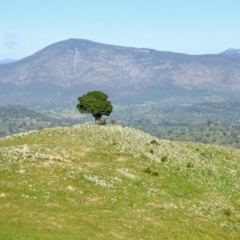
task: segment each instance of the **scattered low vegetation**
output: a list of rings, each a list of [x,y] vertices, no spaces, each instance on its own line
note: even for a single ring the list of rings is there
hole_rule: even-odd
[[[197,143],[176,142],[160,139],[148,134],[132,128],[109,124],[105,126],[101,126],[93,124],[83,124],[21,133],[0,139],[0,223],[1,227],[0,239],[141,239],[238,239],[240,230],[240,205],[239,201],[240,181],[240,169],[239,150],[220,146]],[[153,153],[148,152],[151,147]]]

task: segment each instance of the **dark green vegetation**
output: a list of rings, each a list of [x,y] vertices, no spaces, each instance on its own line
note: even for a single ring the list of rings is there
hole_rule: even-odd
[[[79,103],[76,106],[80,113],[88,114],[89,112],[95,118],[95,122],[100,120],[103,114],[104,115],[108,116],[111,114],[113,107],[110,101],[106,100],[108,99],[108,95],[100,91],[91,91],[93,92],[88,92],[88,93],[78,98]]]
[[[2,137],[13,134],[21,132],[25,132],[27,131],[54,127],[67,125],[67,122],[51,117],[42,114],[32,110],[19,106],[2,106],[4,107],[0,107],[0,137]]]
[[[182,239],[196,240],[201,239],[238,239],[240,230],[240,204],[239,200],[240,182],[240,169],[239,150],[224,147],[190,143],[172,142],[160,139],[131,128],[111,125],[103,126],[85,124],[62,128],[48,129],[17,135],[0,140],[0,239],[28,240],[71,239]]]
[[[204,98],[196,99],[190,98],[189,100],[185,99],[173,99],[166,101],[162,101],[158,103],[150,102],[144,104],[125,106],[118,106],[112,116],[124,125],[132,126],[146,132],[161,138],[172,140],[199,142],[224,145],[233,147],[240,148],[240,144],[239,140],[240,134],[240,101],[237,99],[225,99],[218,96],[213,96],[209,99]]]
[[[166,134],[167,134],[164,138],[172,140],[184,141],[195,142],[201,142],[209,144],[214,144],[227,146],[236,148],[240,148],[240,125],[223,125],[216,123],[209,122],[205,124],[190,124],[186,127],[179,128],[178,126],[172,126],[172,130],[168,130]]]

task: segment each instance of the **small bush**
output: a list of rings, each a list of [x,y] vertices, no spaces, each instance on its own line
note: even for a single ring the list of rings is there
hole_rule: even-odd
[[[149,144],[160,145],[155,139],[149,142],[151,143]]]
[[[144,170],[142,171],[145,172],[154,176],[158,176],[160,174],[156,171],[153,171],[149,168],[151,167],[148,167]]]
[[[115,125],[116,123],[117,122],[113,119],[110,121],[112,125]]]
[[[142,172],[145,172],[151,174],[152,172],[150,168],[148,167]]]
[[[161,162],[167,162],[168,158],[168,156],[164,156],[161,158]]]
[[[154,150],[152,149],[151,149],[148,151],[152,154],[154,154]]]
[[[102,119],[98,120],[97,124],[100,125],[105,125],[103,126],[107,125],[107,120],[104,118],[100,118]]]
[[[227,208],[228,209],[224,209],[224,214],[228,216],[230,216],[232,214],[231,209]]]
[[[188,167],[186,168],[193,168],[194,166],[195,165],[191,162],[188,162],[186,166]]]

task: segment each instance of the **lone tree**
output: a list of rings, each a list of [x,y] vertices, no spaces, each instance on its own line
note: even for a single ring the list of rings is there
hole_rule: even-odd
[[[111,114],[113,107],[110,101],[107,100],[108,97],[109,96],[104,93],[100,91],[91,91],[93,92],[88,92],[88,93],[82,96],[78,97],[78,99],[79,103],[76,106],[80,113],[86,114],[89,113],[95,118],[95,122],[99,121],[103,115],[109,116]]]

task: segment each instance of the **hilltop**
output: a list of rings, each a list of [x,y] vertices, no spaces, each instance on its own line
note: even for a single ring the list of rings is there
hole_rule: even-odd
[[[0,222],[1,226],[0,239],[127,239],[236,239],[239,235],[240,204],[239,199],[239,185],[240,169],[239,150],[219,146],[162,140],[132,128],[114,125],[100,126],[89,124],[83,124],[69,127],[47,129],[9,136],[0,140],[0,166],[1,182],[0,197],[1,215]]]
[[[233,58],[240,59],[240,49],[235,49],[231,48],[221,53],[220,54],[225,56]]]

